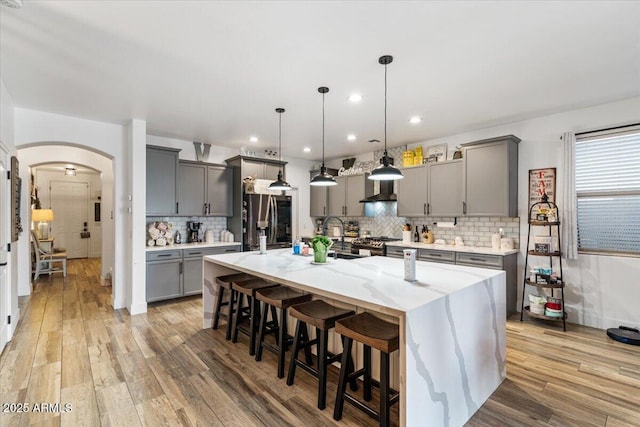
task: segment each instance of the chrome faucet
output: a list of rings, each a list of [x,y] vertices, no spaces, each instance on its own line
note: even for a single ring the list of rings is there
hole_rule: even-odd
[[[326,236],[326,230],[327,224],[331,219],[335,219],[339,221],[341,225],[341,250],[345,250],[344,243],[344,223],[339,217],[335,216],[327,216],[324,220],[322,224],[321,230],[323,235]]]

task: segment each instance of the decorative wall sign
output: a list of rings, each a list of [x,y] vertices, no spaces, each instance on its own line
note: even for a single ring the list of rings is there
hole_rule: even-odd
[[[542,195],[546,193],[548,201],[555,202],[556,180],[556,168],[545,168],[543,169],[533,169],[529,170],[529,211],[534,203],[542,202]]]
[[[428,162],[431,156],[435,156],[437,162],[447,161],[447,143],[440,144],[433,145],[426,147],[426,157]]]
[[[11,160],[10,180],[11,192],[11,241],[14,242],[18,240],[19,234],[23,231],[21,223],[20,208],[21,179],[19,176],[19,163],[16,157],[12,155]]]
[[[202,143],[193,141],[197,161],[202,162],[207,161],[209,157],[211,146],[211,144]]]

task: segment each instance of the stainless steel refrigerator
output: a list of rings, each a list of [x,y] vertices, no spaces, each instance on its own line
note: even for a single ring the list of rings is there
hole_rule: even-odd
[[[267,248],[280,248],[291,247],[292,237],[291,233],[292,227],[292,219],[291,196],[264,194],[245,194],[243,197],[243,251],[259,250],[259,241],[260,231],[264,230],[267,240]]]

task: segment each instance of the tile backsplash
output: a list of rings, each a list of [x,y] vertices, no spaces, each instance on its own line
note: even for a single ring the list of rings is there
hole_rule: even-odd
[[[372,236],[383,236],[401,238],[403,225],[409,223],[413,232],[417,225],[419,232],[424,224],[433,231],[435,239],[444,239],[447,244],[452,244],[456,236],[461,236],[466,246],[491,247],[491,236],[502,228],[504,237],[508,237],[514,239],[514,248],[519,248],[520,242],[520,218],[500,217],[457,217],[455,228],[443,228],[435,226],[434,223],[441,222],[454,222],[454,217],[415,217],[409,218],[397,216],[397,203],[379,202],[375,203],[366,203],[365,208],[365,217],[351,218],[342,218],[346,220],[358,220],[361,235],[368,230]]]
[[[183,242],[186,242],[187,230],[186,221],[196,221],[202,223],[200,234],[201,234],[200,239],[204,241],[204,232],[207,230],[213,230],[214,237],[214,241],[220,241],[220,232],[226,230],[227,230],[227,217],[182,217],[178,216],[166,217],[158,217],[146,216],[146,224],[159,221],[168,222],[173,224],[173,229],[179,231],[182,236]],[[239,236],[235,236],[234,240],[238,241]]]

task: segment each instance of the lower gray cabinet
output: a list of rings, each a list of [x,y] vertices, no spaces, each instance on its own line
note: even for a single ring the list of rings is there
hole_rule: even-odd
[[[240,251],[240,244],[230,246],[206,248],[176,249],[172,250],[147,252],[146,302],[151,302],[198,294],[202,293],[202,256]]]
[[[155,251],[151,253],[147,253],[146,278],[146,296],[147,302],[151,302],[178,297],[182,295],[181,280],[182,258],[181,250],[168,250],[166,251]]]

